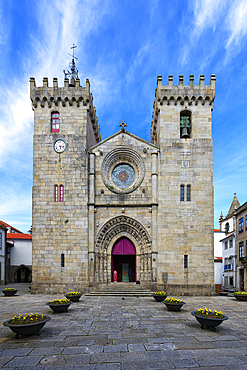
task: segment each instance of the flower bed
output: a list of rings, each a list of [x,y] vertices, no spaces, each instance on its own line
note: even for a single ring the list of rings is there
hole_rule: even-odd
[[[238,291],[236,292],[234,292],[234,296],[237,300],[242,301],[247,301],[247,294],[246,292],[242,292]]]
[[[16,315],[10,320],[4,321],[3,325],[8,327],[16,334],[15,338],[18,339],[20,334],[21,335],[26,336],[32,335],[35,333],[40,334],[40,329],[44,326],[46,322],[50,320],[50,316],[40,315],[38,313],[29,315],[26,313],[23,317],[22,315],[16,316]]]
[[[2,291],[5,296],[11,296],[15,295],[18,290],[14,288],[4,288]]]
[[[196,311],[195,310],[195,314],[202,317],[213,318],[223,318],[224,316],[222,312],[220,310],[219,312],[215,310],[213,311],[210,309],[205,308],[204,310],[201,308]]]
[[[17,325],[30,324],[36,322],[41,322],[45,320],[44,314],[40,315],[38,313],[32,314],[31,312],[29,316],[27,313],[23,316],[21,315],[17,316],[15,315],[9,323],[12,325]]]
[[[55,299],[46,303],[54,312],[62,312],[67,311],[69,306],[73,303],[71,300],[64,298],[66,299]]]

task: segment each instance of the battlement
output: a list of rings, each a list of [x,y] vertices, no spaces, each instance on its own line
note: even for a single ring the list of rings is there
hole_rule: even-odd
[[[75,83],[70,85],[68,77],[64,79],[64,87],[58,87],[58,78],[53,78],[53,86],[49,87],[47,76],[43,78],[43,86],[39,87],[36,87],[36,82],[34,77],[30,77],[30,98],[32,102],[33,110],[39,107],[43,108],[56,109],[60,106],[64,107],[69,106],[79,107],[83,106],[87,107],[97,142],[101,141],[100,128],[98,124],[98,120],[96,114],[96,110],[93,104],[93,96],[90,92],[90,83],[88,79],[86,79],[86,86],[84,87],[80,86],[80,79],[76,77]]]
[[[210,81],[210,85],[205,85],[204,83],[205,79],[204,75],[200,75],[199,85],[194,85],[194,75],[189,75],[189,85],[184,85],[183,75],[179,75],[179,85],[173,85],[173,76],[171,75],[168,76],[168,85],[162,85],[162,77],[160,74],[157,78],[157,87],[155,96],[156,98],[155,102],[157,102],[163,105],[202,105],[209,105],[213,107],[214,100],[215,96],[215,82],[216,80],[215,75],[211,75]]]

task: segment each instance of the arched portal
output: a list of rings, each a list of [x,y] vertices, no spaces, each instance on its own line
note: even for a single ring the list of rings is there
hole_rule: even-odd
[[[97,235],[95,245],[95,262],[94,279],[95,283],[104,283],[112,281],[112,250],[118,240],[125,238],[129,240],[134,246],[136,253],[135,279],[144,282],[151,282],[152,270],[152,260],[151,239],[144,225],[134,218],[124,215],[120,215],[110,219],[102,226]]]
[[[117,275],[117,282],[132,282],[136,281],[136,250],[134,245],[127,237],[122,237],[115,243],[112,249],[111,260],[111,276],[113,282],[113,272],[116,271]]]

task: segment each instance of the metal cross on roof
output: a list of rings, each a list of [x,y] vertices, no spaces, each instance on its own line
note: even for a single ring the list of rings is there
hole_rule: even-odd
[[[72,80],[73,78],[73,83],[78,77],[78,69],[76,67],[75,63],[75,59],[79,60],[74,55],[74,49],[77,47],[74,43],[73,46],[70,48],[73,49],[73,55],[70,54],[68,53],[71,57],[72,56],[72,60],[69,65],[70,66],[70,70],[67,71],[63,70],[65,77],[66,78],[70,78]]]
[[[122,131],[124,131],[124,127],[127,127],[127,125],[123,120],[122,123],[120,123],[119,127],[122,127]]]

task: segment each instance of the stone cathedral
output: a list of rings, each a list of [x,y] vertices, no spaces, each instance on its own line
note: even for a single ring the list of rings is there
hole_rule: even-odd
[[[209,295],[214,292],[213,215],[213,157],[211,113],[214,107],[215,89],[215,76],[211,74],[210,85],[204,85],[204,75],[200,76],[199,85],[194,84],[194,75],[189,76],[189,85],[185,85],[180,75],[178,85],[173,85],[173,76],[168,76],[168,85],[163,85],[162,76],[158,76],[154,103],[150,142],[129,133],[125,123],[121,122],[119,131],[102,141],[89,81],[82,87],[79,77],[69,79],[65,73],[64,86],[59,88],[57,78],[53,78],[52,87],[48,83],[48,78],[43,78],[43,86],[37,88],[34,77],[30,79],[30,93],[34,115],[33,158],[33,273],[32,290],[41,293],[64,293],[75,290],[84,292],[110,283],[119,284],[124,281],[139,282],[144,287],[157,290],[164,290],[164,279],[167,279],[167,290],[173,295]]]

